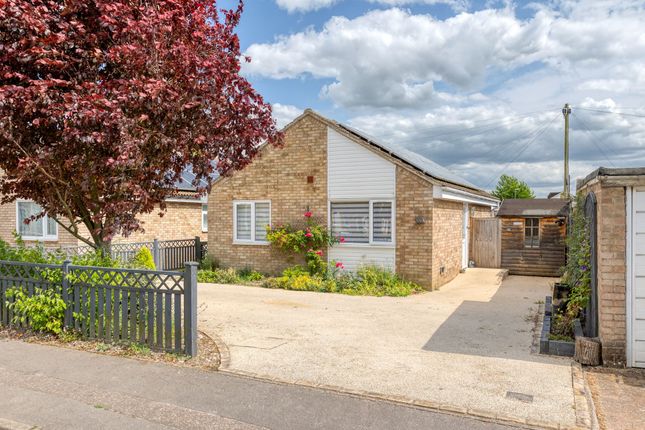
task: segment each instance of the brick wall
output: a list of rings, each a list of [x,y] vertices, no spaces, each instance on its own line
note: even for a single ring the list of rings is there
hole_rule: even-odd
[[[267,245],[233,245],[233,200],[271,200],[271,225],[302,221],[302,215],[308,207],[321,222],[327,224],[327,125],[313,116],[306,116],[286,130],[283,148],[265,147],[251,165],[214,185],[209,198],[209,253],[218,259],[222,265],[239,268],[250,266],[266,273],[278,273],[283,269],[298,262],[289,260],[285,255]],[[307,176],[313,176],[313,183],[307,183]]]
[[[432,289],[432,246],[433,234],[432,185],[425,180],[401,167],[397,167],[396,172],[396,272],[405,279],[417,283],[427,289]],[[417,217],[422,217],[425,222],[419,225],[416,221]]]
[[[167,210],[161,218],[158,209],[148,214],[143,214],[139,216],[145,231],[133,233],[127,237],[119,237],[114,239],[114,242],[140,242],[151,241],[156,238],[160,240],[190,239],[199,236],[203,240],[207,240],[207,232],[202,232],[201,219],[201,203],[189,202],[167,202]]]
[[[593,191],[597,200],[597,251],[598,273],[599,323],[599,334],[602,344],[602,353],[603,363],[610,366],[624,366],[626,362],[626,204],[624,187],[605,187],[597,182],[582,188],[583,192]]]
[[[462,244],[463,222],[463,203],[440,200],[434,200],[433,216],[433,220],[432,224],[433,228],[432,271],[432,288],[436,289],[453,279],[459,274],[462,264]]]

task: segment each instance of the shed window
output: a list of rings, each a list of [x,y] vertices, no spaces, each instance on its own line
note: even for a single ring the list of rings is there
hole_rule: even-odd
[[[331,214],[331,229],[334,236],[344,238],[345,243],[390,245],[394,242],[393,221],[394,216],[393,205],[393,201],[364,201],[360,202],[333,202],[330,204]]]
[[[234,202],[234,242],[266,244],[266,229],[270,224],[271,220],[270,213],[270,201],[244,201],[244,202]]]
[[[539,218],[525,218],[525,237],[524,241],[525,247],[534,248],[539,247]]]

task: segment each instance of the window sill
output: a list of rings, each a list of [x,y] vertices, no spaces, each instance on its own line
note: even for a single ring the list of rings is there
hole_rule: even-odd
[[[23,236],[22,239],[23,241],[36,242],[56,242],[59,240],[58,237],[35,237]]]
[[[263,246],[267,246],[271,244],[269,242],[251,241],[244,241],[234,240],[233,243],[233,245],[250,245]]]
[[[346,242],[342,243],[338,243],[332,247],[344,248],[346,247],[349,248],[372,248],[389,249],[393,249],[397,246],[393,243],[382,243],[384,244],[376,243],[357,243]]]

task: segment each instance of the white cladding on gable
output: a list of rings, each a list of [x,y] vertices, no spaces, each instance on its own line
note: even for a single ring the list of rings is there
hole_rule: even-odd
[[[346,201],[366,202],[372,200],[396,200],[396,165],[391,162],[328,127],[328,194],[329,202]],[[391,244],[385,246],[376,244],[359,244],[343,243],[330,248],[328,254],[329,260],[342,262],[346,270],[353,271],[363,265],[374,265],[395,270],[395,247]]]
[[[391,162],[349,139],[332,129],[328,127],[328,189],[330,201],[339,200],[358,199],[362,200],[371,199],[395,199],[395,165]]]

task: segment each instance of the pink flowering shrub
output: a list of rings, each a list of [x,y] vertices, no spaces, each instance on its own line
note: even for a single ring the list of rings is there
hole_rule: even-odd
[[[343,238],[336,238],[332,236],[326,226],[320,223],[315,220],[311,211],[307,211],[303,214],[304,222],[300,227],[296,227],[290,224],[283,225],[279,225],[273,228],[267,226],[267,240],[275,247],[285,253],[296,256],[301,255],[303,256],[307,265],[307,270],[312,274],[326,274],[327,268],[327,264],[324,258],[324,250],[344,240]]]

